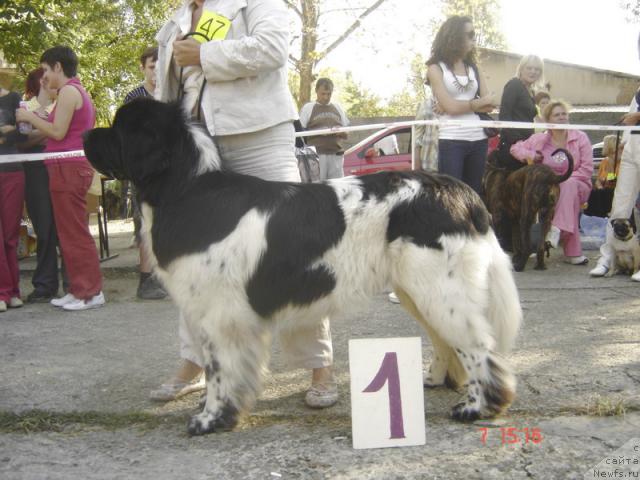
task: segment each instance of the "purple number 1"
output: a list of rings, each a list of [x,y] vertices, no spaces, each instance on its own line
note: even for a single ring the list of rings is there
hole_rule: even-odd
[[[378,392],[387,382],[388,386],[388,392],[390,412],[390,421],[391,439],[400,438],[405,438],[403,423],[402,402],[401,397],[397,356],[396,352],[387,352],[378,371],[372,381],[362,392],[367,393]]]

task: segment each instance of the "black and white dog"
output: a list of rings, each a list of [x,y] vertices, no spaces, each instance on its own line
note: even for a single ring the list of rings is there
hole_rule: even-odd
[[[206,374],[207,394],[203,411],[192,418],[187,429],[193,435],[234,428],[240,413],[250,408],[259,394],[262,373],[268,363],[270,331],[276,321],[288,329],[305,328],[392,286],[404,305],[428,331],[436,354],[426,381],[431,386],[441,385],[448,379],[460,385],[468,379],[468,397],[452,409],[453,418],[464,420],[493,416],[508,407],[515,395],[515,377],[501,355],[513,345],[523,315],[508,256],[500,249],[481,199],[466,185],[447,176],[414,172],[385,172],[359,177],[349,177],[320,184],[269,182],[220,170],[215,145],[200,127],[187,122],[179,106],[142,99],[119,108],[112,127],[89,131],[84,139],[87,158],[100,171],[115,178],[132,180],[143,200],[143,232],[157,264],[156,270],[193,332],[197,332]]]

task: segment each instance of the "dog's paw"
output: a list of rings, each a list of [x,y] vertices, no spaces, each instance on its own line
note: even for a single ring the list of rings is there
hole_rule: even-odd
[[[535,264],[537,265],[533,268],[536,270],[547,270],[547,268],[545,264],[543,263],[541,264]]]
[[[211,412],[206,410],[196,415],[192,416],[187,426],[187,430],[190,436],[202,435],[214,432],[222,432],[231,430],[238,424],[238,411],[234,408],[229,406],[224,408],[218,412]]]
[[[189,436],[195,436],[202,435],[214,432],[215,428],[214,416],[210,413],[205,411],[201,413],[193,416],[192,416],[188,424],[187,429]]]
[[[432,375],[426,375],[428,376],[424,377],[423,382],[424,387],[429,388],[435,388],[445,386],[445,384],[444,380],[438,381],[431,376]]]
[[[477,405],[471,403],[463,402],[453,406],[451,415],[453,419],[460,421],[467,422],[471,422],[476,420],[480,418],[481,414],[480,410]]]

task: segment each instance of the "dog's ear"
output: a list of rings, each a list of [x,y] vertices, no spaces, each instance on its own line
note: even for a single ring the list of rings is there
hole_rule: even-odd
[[[118,146],[118,141],[114,138],[113,131],[109,128],[94,128],[83,133],[83,147],[88,160],[96,170],[107,176],[120,179],[124,178],[124,172],[122,168],[122,160]]]

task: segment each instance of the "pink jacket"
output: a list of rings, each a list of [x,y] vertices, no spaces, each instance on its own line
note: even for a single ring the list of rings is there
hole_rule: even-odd
[[[566,164],[567,160],[559,161],[555,158],[551,158],[551,153],[557,149],[552,143],[551,134],[548,132],[534,134],[526,140],[520,141],[511,146],[510,151],[513,156],[524,163],[529,158],[534,158],[537,151],[541,151],[543,157],[542,163],[549,166],[556,173],[561,174],[566,171]],[[584,132],[577,130],[568,130],[567,146],[566,149],[572,154],[574,161],[574,170],[571,178],[578,180],[591,188],[591,180],[593,172],[593,165],[592,146],[587,136]]]

